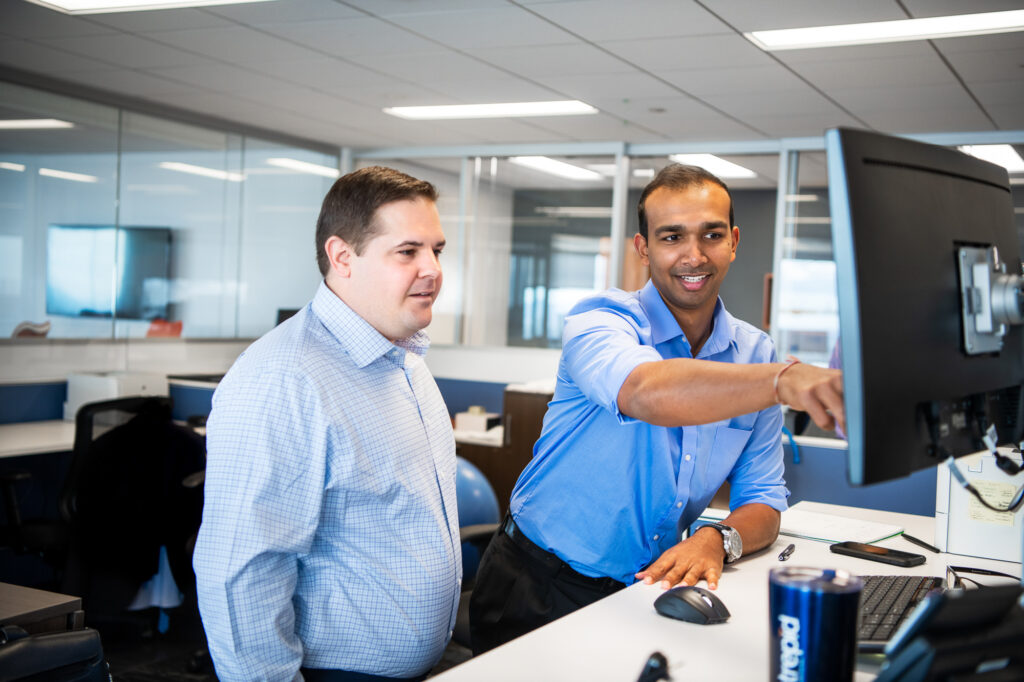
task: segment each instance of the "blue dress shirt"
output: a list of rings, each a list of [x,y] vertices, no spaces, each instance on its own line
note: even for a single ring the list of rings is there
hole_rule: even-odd
[[[423,674],[441,657],[454,625],[461,583],[461,555],[457,521],[455,445],[449,414],[421,357],[429,344],[423,332],[397,344],[390,343],[322,284],[311,304],[247,348],[218,386],[209,420],[204,513],[194,558],[200,609],[219,680],[297,680],[299,667],[339,669],[403,678]]]
[[[628,375],[641,363],[692,356],[690,345],[651,281],[640,291],[629,293],[613,289],[579,302],[566,319],[555,392],[531,461],[522,473],[513,492],[509,510],[523,532],[539,546],[555,554],[585,576],[610,577],[630,585],[635,575],[681,539],[681,531],[700,515],[725,479],[731,481],[731,509],[756,501],[784,511],[788,492],[783,481],[782,418],[779,406],[727,420],[691,427],[659,427],[622,415],[617,406],[618,393]],[[772,340],[760,330],[730,316],[719,299],[714,312],[712,333],[699,352],[698,359],[734,363],[762,363],[776,360]]]

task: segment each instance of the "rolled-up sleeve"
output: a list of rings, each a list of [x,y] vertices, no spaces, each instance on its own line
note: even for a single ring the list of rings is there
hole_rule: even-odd
[[[621,311],[604,308],[593,308],[578,311],[566,318],[563,336],[563,347],[561,371],[567,372],[570,380],[586,398],[616,416],[620,423],[633,423],[635,419],[621,413],[618,406],[618,394],[627,377],[638,365],[663,359],[655,348],[640,342],[640,321]]]

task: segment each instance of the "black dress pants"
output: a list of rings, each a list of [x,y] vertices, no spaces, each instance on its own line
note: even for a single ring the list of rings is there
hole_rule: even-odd
[[[490,543],[481,560],[470,602],[470,629],[473,654],[480,654],[594,602],[625,587],[623,583],[607,578],[594,578],[580,574],[556,556],[538,547],[521,532],[510,517],[506,517],[500,530]]]

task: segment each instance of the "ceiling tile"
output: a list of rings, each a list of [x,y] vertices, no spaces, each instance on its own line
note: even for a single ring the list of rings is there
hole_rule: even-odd
[[[260,27],[266,32],[298,43],[327,54],[341,56],[387,54],[408,54],[439,49],[437,43],[414,35],[407,31],[374,18],[364,17],[355,17],[342,20],[270,24]]]
[[[593,74],[566,76],[537,77],[537,81],[567,96],[590,103],[594,100],[611,98],[625,100],[636,98],[677,96],[680,94],[676,88],[644,72],[635,71],[628,73],[602,74]]]
[[[106,69],[75,74],[75,80],[82,84],[106,90],[114,91],[126,96],[166,102],[173,105],[175,97],[192,92],[192,86],[173,81],[142,71],[135,71],[127,69]]]
[[[945,108],[954,111],[970,110],[977,107],[959,84],[949,85],[929,85],[840,89],[834,89],[828,94],[859,117],[864,112],[893,111],[917,111],[936,110],[942,112]]]
[[[437,80],[482,79],[508,77],[501,70],[474,57],[435,47],[427,51],[411,54],[401,54],[353,55],[345,58],[372,71],[389,74],[400,79],[415,82],[426,80]]]
[[[729,32],[728,27],[696,3],[687,3],[676,0],[633,0],[625,5],[619,0],[579,0],[568,2],[546,3],[523,3],[535,12],[590,41],[600,41],[690,36]]]
[[[854,2],[811,0],[786,0],[782,2],[763,2],[744,0],[702,0],[705,6],[739,31],[752,31],[892,20],[907,18],[895,0],[858,0]]]
[[[258,32],[252,29],[238,26],[229,26],[217,28],[147,33],[141,35],[161,44],[215,58],[226,62],[249,66],[282,61],[292,61],[315,58],[321,55],[300,45]]]
[[[567,32],[519,7],[505,6],[444,12],[392,16],[389,20],[418,34],[429,36],[434,40],[457,49],[556,44],[564,43],[573,38]]]
[[[839,62],[863,60],[875,60],[885,58],[901,58],[924,57],[934,55],[934,51],[926,41],[912,41],[906,42],[867,45],[780,51],[772,52],[773,56],[783,63],[794,65],[805,63],[834,62]]]
[[[6,39],[0,41],[0,63],[13,67],[42,72],[52,76],[59,77],[85,70],[108,69],[113,65],[103,61],[91,59],[50,46],[28,41]]]
[[[203,57],[159,44],[147,39],[128,34],[120,33],[114,35],[45,39],[40,41],[53,47],[107,62],[111,64],[132,68],[175,67],[201,64],[206,61]]]
[[[526,47],[479,48],[467,50],[467,52],[493,65],[531,77],[557,76],[564,75],[620,73],[635,70],[632,66],[594,46],[578,42],[573,44],[532,46]]]
[[[835,104],[808,86],[801,90],[774,91],[762,92],[755,97],[743,92],[719,93],[707,95],[701,99],[712,105],[741,118],[753,115],[784,115],[798,112],[802,114],[828,114],[841,112]]]
[[[1007,81],[1014,83],[1013,87],[1023,90],[1019,81],[1024,77],[1024,47],[1017,50],[981,51],[959,52],[947,54],[948,60],[959,76],[970,82]]]
[[[437,81],[426,79],[421,84],[426,88],[451,98],[454,103],[490,103],[528,101],[545,101],[564,97],[555,90],[520,79],[503,75],[501,78],[441,80]]]
[[[724,34],[693,36],[682,38],[664,38],[645,40],[611,40],[602,42],[601,46],[612,53],[644,69],[654,72],[667,69],[684,69],[763,66],[772,64],[772,59],[748,41],[736,35]]]
[[[763,116],[751,115],[743,118],[759,129],[774,137],[799,137],[820,135],[830,128],[842,126],[864,128],[865,122],[852,117],[841,111],[837,110],[830,112],[806,114],[770,115]]]
[[[129,32],[174,30],[230,26],[231,22],[201,9],[191,8],[180,8],[155,11],[120,12],[89,15],[90,21],[119,30]]]
[[[897,59],[887,58],[850,61],[808,62],[793,67],[795,71],[821,89],[894,86],[911,85],[954,84],[956,80],[955,76],[936,54],[905,57]]]
[[[210,15],[247,25],[258,26],[268,24],[332,20],[363,16],[363,12],[332,0],[289,0],[273,2],[257,2],[212,6],[201,10]]]
[[[946,108],[939,110],[932,108],[893,110],[865,111],[858,114],[872,127],[881,132],[901,134],[959,131],[982,131],[991,130],[993,126],[976,107],[964,109],[954,109]]]
[[[1013,105],[1020,106],[1024,111],[1024,88],[1020,87],[1020,81],[992,81],[972,84],[971,91],[986,107],[993,106]]]
[[[687,69],[655,71],[656,75],[673,84],[682,90],[697,96],[708,94],[735,92],[743,92],[747,93],[768,91],[799,90],[807,87],[806,83],[786,68],[777,64],[749,67]]]
[[[183,83],[191,84],[199,88],[228,93],[244,93],[251,90],[272,89],[281,86],[280,80],[271,78],[233,66],[209,62],[195,66],[150,69],[154,74]]]

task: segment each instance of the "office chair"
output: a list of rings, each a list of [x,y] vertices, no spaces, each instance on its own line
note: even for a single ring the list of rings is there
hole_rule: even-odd
[[[161,545],[165,547],[174,579],[187,599],[194,590],[194,578],[186,554],[186,544],[198,528],[201,519],[202,489],[184,487],[182,480],[204,467],[205,443],[201,437],[171,421],[171,398],[159,396],[122,398],[86,404],[77,413],[72,459],[59,497],[57,518],[21,521],[10,494],[7,501],[9,519],[17,522],[8,534],[16,539],[22,550],[37,553],[60,569],[59,590],[82,597],[86,613],[93,618],[119,614],[129,606],[142,584],[158,571]]]

